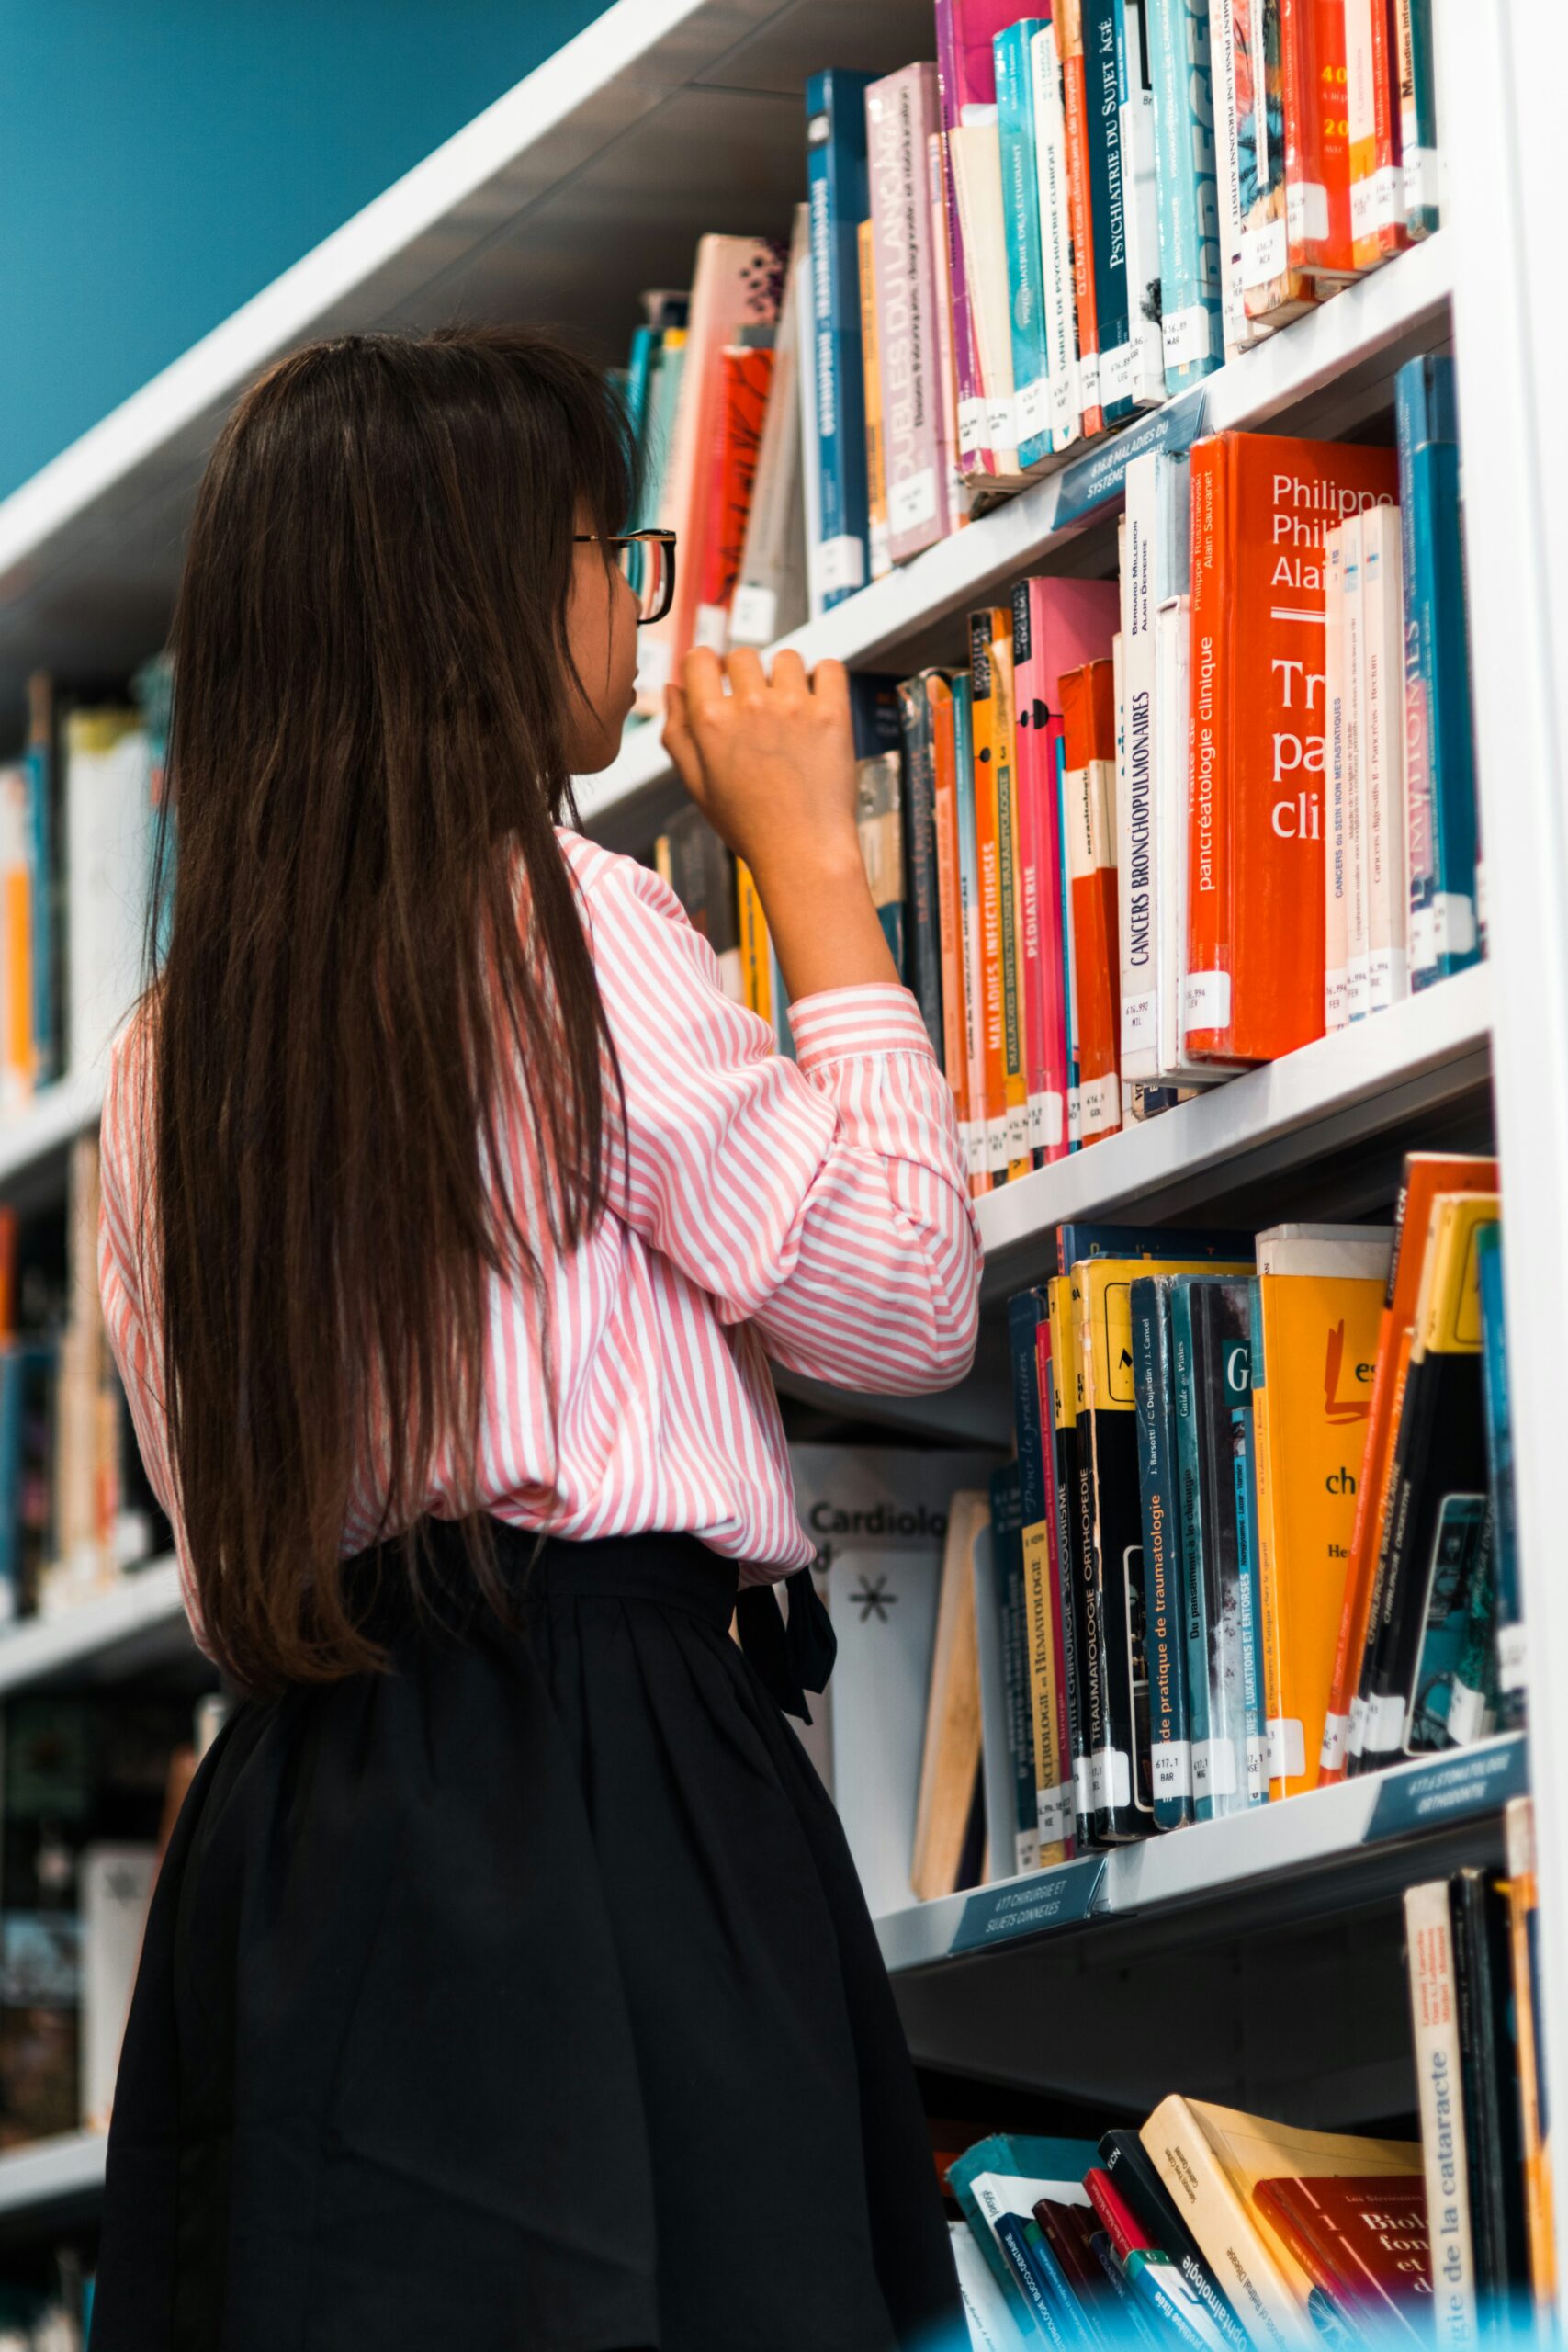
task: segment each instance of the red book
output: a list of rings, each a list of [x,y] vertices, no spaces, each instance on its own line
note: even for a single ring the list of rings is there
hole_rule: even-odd
[[[1258,2181],[1252,2197],[1258,2212],[1315,2285],[1323,2288],[1353,2321],[1363,2314],[1429,2348],[1432,2342],[1433,2313],[1425,2180],[1420,2174],[1361,2177],[1280,2178]]]
[[[1322,833],[1325,611],[1323,532],[1349,514],[1397,500],[1397,459],[1391,449],[1226,433],[1197,444],[1191,454],[1192,587],[1188,944],[1184,1051],[1194,1059],[1270,1060],[1323,1034],[1325,989],[1324,851]]]
[[[1090,2243],[1096,2232],[1097,2218],[1091,2207],[1065,2203],[1050,2199],[1041,2199],[1033,2205],[1033,2215],[1070,2284],[1091,2302],[1104,2301],[1107,2280]]]
[[[1397,61],[1390,0],[1345,0],[1346,66],[1346,110],[1348,142],[1352,258],[1358,270],[1368,268],[1406,245],[1397,86]]]
[[[1096,2213],[1102,2222],[1119,2258],[1124,2263],[1131,2251],[1152,2249],[1155,2243],[1133,2214],[1107,2170],[1093,2166],[1085,2176],[1084,2186]]]
[[[1078,1050],[1078,1140],[1087,1147],[1122,1125],[1118,1053],[1120,969],[1114,830],[1116,728],[1113,662],[1095,661],[1066,674],[1059,682],[1066,744],[1064,804],[1072,913],[1074,975]]]
[[[1285,115],[1286,215],[1289,266],[1332,281],[1319,292],[1332,291],[1333,283],[1354,275],[1350,212],[1349,139],[1347,104],[1345,0],[1280,0],[1280,35]]]
[[[1094,236],[1090,194],[1087,82],[1081,17],[1081,0],[1071,0],[1054,18],[1063,77],[1065,143],[1078,358],[1078,387],[1082,432],[1087,438],[1104,431],[1104,415],[1099,379],[1099,326],[1094,276]]]
[[[726,346],[719,355],[718,395],[709,483],[698,561],[694,643],[725,650],[728,613],[742,558],[763,419],[772,380],[774,355],[772,347]]]

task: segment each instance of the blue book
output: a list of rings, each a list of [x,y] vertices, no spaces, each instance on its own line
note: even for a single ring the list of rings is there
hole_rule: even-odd
[[[1088,2337],[1075,2330],[1070,2333],[1067,2319],[1046,2283],[1046,2274],[1038,2258],[1037,2247],[1043,2245],[1043,2234],[1031,2217],[1010,2212],[999,2215],[995,2224],[996,2236],[1019,2282],[1032,2325],[1032,2331],[1055,2347],[1055,2352],[1078,2352],[1087,2346]]]
[[[1147,27],[1155,92],[1163,345],[1167,391],[1173,396],[1188,389],[1223,363],[1222,277],[1208,10],[1203,0],[1147,0]]]
[[[1418,989],[1478,960],[1482,948],[1476,894],[1478,848],[1475,763],[1459,488],[1459,458],[1453,362],[1443,355],[1427,355],[1407,362],[1395,377],[1395,416],[1399,462],[1405,659],[1405,758],[1410,866],[1409,967],[1412,989]]]
[[[1185,1583],[1180,1547],[1180,1517],[1175,1487],[1175,1418],[1170,1359],[1169,1277],[1142,1277],[1132,1283],[1130,1299],[1142,1529],[1154,1819],[1159,1830],[1181,1827],[1192,1819],[1190,1737],[1187,1683]]]
[[[1122,2352],[1133,2352],[1134,2346],[1142,2347],[1142,2352],[1168,2352],[1169,2337],[1163,2326],[1156,2324],[1147,2308],[1130,2283],[1107,2231],[1100,2230],[1091,2234],[1090,2246],[1105,2275],[1121,2321]]]
[[[628,357],[626,380],[625,405],[629,435],[634,447],[639,447],[645,416],[654,356],[660,340],[660,331],[644,323],[635,331]]]
[[[1251,1401],[1232,1408],[1234,1500],[1236,1518],[1238,1617],[1242,1658],[1242,1692],[1245,1719],[1245,1752],[1237,1760],[1245,1763],[1247,1792],[1250,1804],[1267,1803],[1269,1798],[1269,1758],[1262,1640],[1262,1619],[1256,1445]],[[1252,1296],[1250,1317],[1253,1329],[1260,1328],[1256,1283],[1248,1285]]]
[[[1098,330],[1100,401],[1107,426],[1134,413],[1135,353],[1131,333],[1129,281],[1115,0],[1082,0],[1082,27],[1087,120],[1087,158]]]
[[[1050,29],[1049,18],[1026,17],[994,36],[1004,231],[1006,239],[1018,458],[1021,468],[1031,468],[1050,453],[1053,444],[1049,410],[1044,288],[1031,47],[1034,34]]]
[[[1034,2305],[998,2242],[995,2229],[1023,2186],[1036,2197],[1061,2190],[1063,2184],[1077,2185],[1099,2158],[1094,2142],[999,2132],[972,2145],[949,2167],[949,2185],[979,2248],[1027,2339],[1033,2336]]]
[[[820,482],[819,560],[825,610],[864,585],[868,572],[869,522],[863,379],[860,327],[858,228],[869,212],[864,94],[873,75],[834,67],[811,77],[806,86],[808,194],[811,233],[815,406]]]
[[[1524,1640],[1517,1546],[1511,1413],[1506,1344],[1501,1224],[1492,1223],[1477,1227],[1476,1245],[1483,1334],[1483,1363],[1488,1470],[1493,1523],[1497,1709],[1499,1729],[1517,1728],[1524,1721],[1525,1675]]]

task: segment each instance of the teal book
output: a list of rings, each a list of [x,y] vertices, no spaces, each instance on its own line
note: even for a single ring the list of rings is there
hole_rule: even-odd
[[[1045,300],[1031,46],[1034,35],[1049,28],[1049,20],[1031,16],[995,35],[994,50],[1013,370],[1017,447],[1020,468],[1032,467],[1051,452],[1053,442],[1048,390],[1049,372],[1045,338]]]
[[[1501,1223],[1480,1226],[1476,1238],[1483,1336],[1483,1365],[1488,1480],[1492,1516],[1495,1670],[1498,1729],[1517,1729],[1525,1714],[1525,1644],[1518,1562],[1511,1413],[1506,1338]]]
[[[686,354],[686,336],[682,330],[664,333],[657,353],[650,356],[650,378],[645,399],[642,433],[639,444],[639,493],[636,528],[658,527],[664,479],[669,463]]]
[[[1245,1766],[1248,1801],[1253,1804],[1267,1803],[1269,1796],[1269,1758],[1262,1642],[1261,1579],[1255,1431],[1252,1407],[1249,1401],[1232,1407],[1233,1481],[1237,1538],[1237,1589],[1242,1654],[1242,1688],[1246,1726]],[[1259,1327],[1255,1283],[1250,1285],[1249,1320],[1253,1330]]]
[[[869,577],[869,514],[858,251],[859,224],[870,214],[864,95],[872,74],[833,67],[810,77],[806,85],[807,166],[812,254],[811,379],[814,386],[820,493],[819,558],[825,609],[863,587]]]
[[[1222,1229],[1122,1226],[1088,1221],[1070,1221],[1055,1228],[1056,1272],[1063,1274],[1083,1261],[1101,1257],[1198,1260],[1211,1259],[1223,1263],[1250,1262],[1255,1254],[1255,1236],[1249,1231],[1228,1231]]]
[[[1114,0],[1122,209],[1127,254],[1128,336],[1131,351],[1131,395],[1136,408],[1159,406],[1166,397],[1162,334],[1162,292],[1157,188],[1156,104],[1147,37],[1146,0]]]
[[[1057,2352],[1092,2352],[1092,2346],[1077,2301],[1056,2265],[1041,2229],[1033,2218],[1007,2211],[996,2222],[997,2236],[1021,2286],[1037,2334]]]
[[[1131,1313],[1145,1589],[1153,1809],[1156,1826],[1164,1831],[1184,1826],[1192,1819],[1191,1759],[1185,1640],[1186,1606],[1180,1542],[1180,1519],[1174,1482],[1175,1416],[1170,1348],[1169,1277],[1143,1277],[1131,1285]]]
[[[1409,965],[1411,986],[1416,991],[1479,959],[1482,950],[1477,896],[1478,834],[1473,725],[1460,502],[1460,460],[1453,361],[1441,354],[1417,356],[1398,370],[1394,382],[1400,485],[1405,662],[1404,691],[1405,790],[1409,854]]]
[[[1247,1395],[1249,1365],[1247,1283],[1224,1277],[1173,1276],[1169,1295],[1178,1504],[1184,1576],[1186,1653],[1194,1818],[1201,1821],[1247,1810],[1247,1649],[1243,1635],[1232,1411]]]
[[[1087,158],[1100,362],[1100,389],[1106,425],[1123,420],[1134,413],[1134,348],[1132,337],[1116,26],[1116,0],[1081,0],[1087,124]]]
[[[1224,362],[1221,249],[1208,8],[1205,0],[1147,0],[1147,25],[1155,101],[1163,361],[1167,392],[1172,397],[1192,386]]]
[[[951,2165],[948,2177],[950,2188],[990,2270],[1027,2340],[1035,2339],[1034,2309],[996,2235],[996,2224],[1007,2213],[1028,2219],[1038,2198],[1061,2192],[1064,2187],[1078,2192],[1084,2174],[1099,2160],[1094,2142],[1085,2140],[1000,2133],[976,2143]]]

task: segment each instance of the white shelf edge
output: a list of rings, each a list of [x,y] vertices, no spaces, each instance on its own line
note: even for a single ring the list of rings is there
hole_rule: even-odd
[[[1439,231],[1216,371],[1203,385],[1210,431],[1260,424],[1438,313],[1452,293],[1449,235]],[[855,664],[891,650],[994,584],[1047,556],[1062,537],[1056,520],[1061,486],[1071,462],[780,641],[798,650],[808,664],[829,658]],[[637,729],[609,769],[577,781],[577,802],[585,825],[622,810],[672,775],[654,722]]]
[[[1504,1734],[1463,1750],[1447,1750],[1223,1820],[1199,1824],[1089,1858],[1104,1863],[1104,1877],[1088,1930],[1099,1920],[1218,1894],[1233,1899],[1256,1882],[1348,1859],[1361,1850],[1377,1850],[1366,1836],[1380,1792],[1460,1756],[1472,1758],[1523,1745],[1523,1734]],[[890,1974],[950,1958],[953,1939],[971,1895],[1004,1888],[1026,1891],[1049,1873],[1036,1871],[906,1907],[877,1918],[874,1926]]]
[[[177,1560],[168,1556],[125,1573],[110,1591],[54,1616],[26,1619],[0,1632],[0,1698],[28,1684],[103,1657],[120,1645],[164,1626],[175,1632],[185,1621]]]
[[[1243,1074],[1190,1101],[1016,1181],[982,1198],[976,1206],[987,1258],[1019,1250],[1059,1224],[1157,1193],[1259,1148],[1487,1050],[1491,1035],[1491,972],[1483,963],[1450,978],[1386,1011]]]
[[[0,2215],[13,2214],[73,2197],[91,2195],[103,2188],[107,2153],[107,2133],[81,2130],[9,2150],[0,2155]]]
[[[25,1173],[39,1161],[68,1144],[100,1118],[105,1081],[101,1069],[83,1074],[72,1074],[40,1090],[29,1102],[0,1120],[0,1186]]]

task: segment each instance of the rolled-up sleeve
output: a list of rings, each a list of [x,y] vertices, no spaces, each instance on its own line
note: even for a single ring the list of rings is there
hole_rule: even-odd
[[[911,996],[894,984],[845,988],[798,1001],[790,1010],[798,1062],[778,1056],[771,1028],[722,993],[716,959],[661,880],[629,861],[581,851],[577,856],[601,991],[626,1092],[615,1207],[647,1239],[715,1299],[722,1321],[754,1323],[779,1363],[839,1385],[913,1394],[952,1385],[968,1370],[976,1343],[980,1253],[951,1095]]]

